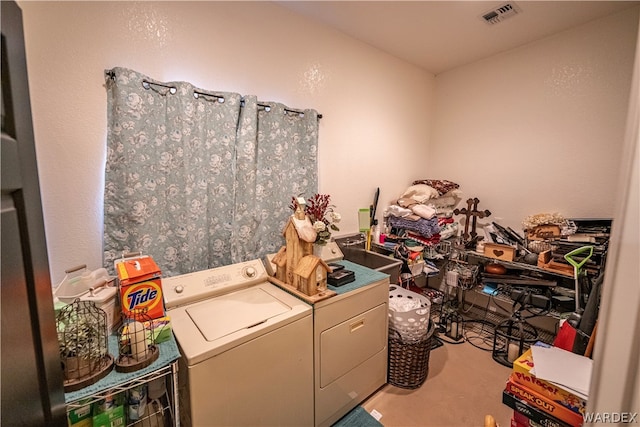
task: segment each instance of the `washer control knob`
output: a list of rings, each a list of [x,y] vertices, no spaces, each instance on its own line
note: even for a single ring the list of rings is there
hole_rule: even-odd
[[[183,292],[184,291],[184,287],[181,285],[179,285],[175,287],[175,292],[179,294]]]
[[[245,269],[244,273],[247,278],[253,278],[255,277],[257,273],[255,268],[250,266]]]

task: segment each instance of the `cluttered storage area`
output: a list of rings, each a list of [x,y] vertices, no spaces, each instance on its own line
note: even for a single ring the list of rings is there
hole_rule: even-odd
[[[160,82],[123,67],[105,71],[110,117],[105,183],[104,266],[92,271],[84,265],[69,268],[63,281],[53,288],[68,421],[71,426],[260,425],[348,425],[361,419],[380,424],[377,418],[361,408],[366,400],[388,386],[411,391],[427,387],[431,355],[441,347],[465,343],[489,352],[494,363],[513,369],[506,380],[501,403],[514,409],[514,415],[547,425],[581,425],[589,392],[583,381],[568,383],[549,367],[573,366],[582,380],[590,374],[611,219],[565,217],[562,213],[535,213],[523,219],[520,231],[497,222],[491,208],[449,179],[417,179],[390,201],[380,201],[377,187],[372,205],[358,210],[358,230],[341,231],[342,214],[329,195],[317,192],[317,127],[322,115],[311,109],[300,110],[234,93],[203,91],[186,82]],[[187,109],[168,119],[171,123],[187,114],[203,115],[181,134],[166,134],[162,114],[144,115],[160,102],[177,111],[181,97]],[[163,152],[140,156],[150,139],[162,142]],[[149,121],[157,120],[156,134],[139,137]],[[211,133],[203,122],[220,129]]]

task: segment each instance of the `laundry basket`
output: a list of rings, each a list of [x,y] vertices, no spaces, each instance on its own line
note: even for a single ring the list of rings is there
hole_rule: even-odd
[[[408,389],[412,389],[419,388],[424,382],[428,374],[429,360],[433,336],[435,329],[435,325],[433,321],[429,321],[429,326],[426,334],[421,338],[417,340],[406,340],[402,338],[399,332],[391,328],[389,330],[389,340],[388,351],[389,355],[388,364],[388,383],[397,387]]]
[[[427,332],[429,325],[431,302],[427,297],[396,285],[390,285],[389,290],[389,328],[395,330],[403,340],[421,340]]]

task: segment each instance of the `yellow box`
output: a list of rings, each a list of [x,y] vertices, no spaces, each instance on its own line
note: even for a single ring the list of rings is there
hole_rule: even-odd
[[[576,395],[552,383],[536,378],[530,371],[534,366],[531,347],[513,362],[513,372],[512,376],[513,381],[573,411],[583,415],[586,409],[587,401]],[[535,344],[540,346],[540,343]]]

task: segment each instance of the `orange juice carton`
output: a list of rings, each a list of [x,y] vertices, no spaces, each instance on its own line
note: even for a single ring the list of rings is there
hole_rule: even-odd
[[[574,427],[580,427],[583,423],[583,416],[560,404],[520,384],[514,382],[513,373],[506,385],[505,391],[534,407]]]
[[[120,299],[123,315],[130,318],[136,313],[143,312],[152,319],[163,317],[165,314],[161,282],[161,271],[151,256],[141,256],[133,258],[125,258],[115,264],[119,281]]]
[[[514,383],[519,384],[551,401],[561,405],[579,415],[583,416],[586,409],[587,401],[581,397],[553,383],[538,378],[530,372],[534,366],[531,347],[529,349],[513,362],[513,369],[511,377]],[[538,342],[534,345],[540,345],[549,347],[546,343]]]

